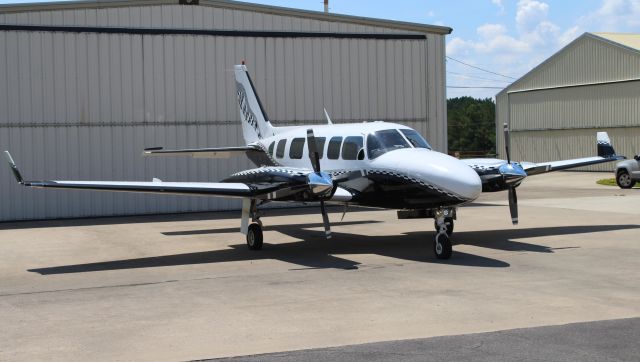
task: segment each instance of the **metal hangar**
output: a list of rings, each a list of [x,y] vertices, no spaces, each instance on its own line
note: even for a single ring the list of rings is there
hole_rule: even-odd
[[[172,148],[242,145],[232,66],[245,59],[269,116],[278,126],[324,122],[323,108],[327,109],[335,122],[382,120],[403,123],[420,131],[439,151],[447,151],[445,73],[445,37],[452,29],[445,27],[331,14],[221,0],[199,1],[167,0],[118,1],[113,0],[0,5],[0,148],[10,150],[26,176],[33,179],[150,180],[154,177],[167,181],[215,181],[250,166],[247,160],[195,160],[183,158],[142,158],[142,148],[157,146]],[[0,171],[0,221],[12,220],[164,213],[237,209],[238,201],[211,198],[57,191],[25,191],[15,185],[8,170]]]
[[[511,154],[513,159],[537,162],[589,156],[595,154],[595,135],[598,130],[607,131],[617,152],[628,157],[640,153],[640,34],[598,33],[585,33],[527,74],[496,95],[496,126],[497,152],[504,158],[502,123],[508,122],[511,130]],[[581,168],[593,171],[611,171],[615,166],[615,162]]]

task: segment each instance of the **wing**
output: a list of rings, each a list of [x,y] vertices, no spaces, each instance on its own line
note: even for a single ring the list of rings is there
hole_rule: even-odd
[[[535,175],[550,172],[569,169],[579,167],[609,162],[616,161],[626,158],[625,157],[616,155],[615,151],[606,132],[597,132],[597,148],[598,156],[574,159],[545,162],[538,163],[522,162],[521,164],[527,175]]]
[[[241,156],[246,154],[249,152],[263,152],[262,148],[257,145],[247,145],[249,146],[231,147],[209,148],[187,149],[166,150],[161,147],[148,148],[143,151],[143,156],[190,156],[194,158],[229,158],[233,156]]]
[[[616,155],[606,132],[597,132],[597,148],[598,156],[589,157],[537,163],[527,162],[523,162],[519,163],[527,176],[591,165],[624,159],[624,157]],[[463,159],[462,161],[466,163],[477,172],[482,181],[483,191],[488,192],[502,191],[508,189],[509,185],[504,181],[508,178],[509,166],[506,160],[496,159]]]
[[[162,194],[211,196],[237,198],[246,198],[279,201],[315,201],[313,200],[300,200],[301,195],[306,195],[310,185],[307,175],[313,172],[311,170],[284,168],[274,168],[268,167],[245,171],[237,174],[222,182],[213,183],[205,182],[166,182],[156,179],[150,182],[110,181],[76,181],[58,180],[28,181],[24,179],[9,152],[5,151],[5,156],[18,183],[26,187],[122,192],[128,192]],[[332,201],[346,202],[350,200],[352,195],[349,191],[338,187],[330,199]]]

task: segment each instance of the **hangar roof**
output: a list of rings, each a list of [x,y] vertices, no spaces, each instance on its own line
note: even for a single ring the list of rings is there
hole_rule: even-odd
[[[496,97],[509,93],[552,88],[619,81],[637,80],[640,75],[640,34],[620,33],[594,33],[586,32],[538,65],[498,93]]]
[[[318,20],[349,23],[363,25],[383,27],[394,29],[444,35],[451,33],[453,29],[449,27],[416,23],[389,20],[320,12],[273,6],[229,0],[198,0],[199,5],[204,6],[259,12],[274,15],[297,17]],[[8,4],[0,5],[0,13],[46,10],[56,10],[86,8],[100,8],[134,6],[173,5],[179,4],[179,0],[81,0],[61,2]]]
[[[636,50],[640,52],[640,34],[622,33],[592,33],[595,35],[608,40]]]

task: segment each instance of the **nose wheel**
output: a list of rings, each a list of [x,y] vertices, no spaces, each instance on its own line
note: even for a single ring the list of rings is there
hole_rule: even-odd
[[[451,215],[450,210],[436,210],[435,215],[435,226],[437,233],[434,242],[434,252],[437,258],[442,260],[446,260],[450,258],[452,254],[452,244],[449,236],[453,233],[453,225],[454,227],[453,217],[446,215]]]
[[[434,253],[438,259],[446,260],[450,258],[452,254],[452,244],[449,237],[446,233],[438,234],[436,236],[434,243]]]

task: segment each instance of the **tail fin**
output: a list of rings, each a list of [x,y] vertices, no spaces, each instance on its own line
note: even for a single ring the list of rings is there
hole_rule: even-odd
[[[244,65],[235,65],[234,69],[236,81],[239,110],[243,128],[243,133],[245,140],[248,144],[255,142],[262,138],[269,137],[275,134],[275,127],[272,126],[256,93],[255,89],[247,71],[247,67]]]
[[[616,156],[616,154],[608,135],[607,132],[597,132],[597,148],[598,156],[605,158],[612,158]]]

